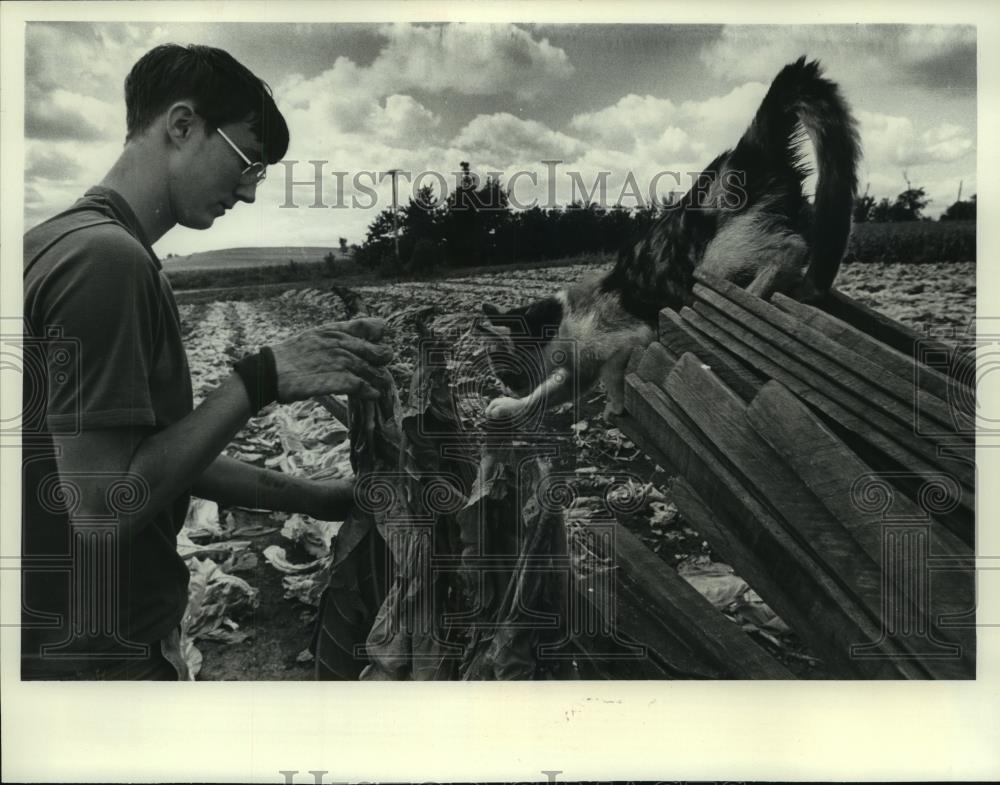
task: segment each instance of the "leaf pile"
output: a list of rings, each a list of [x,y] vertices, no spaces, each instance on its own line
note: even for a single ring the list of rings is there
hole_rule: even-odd
[[[220,521],[218,506],[213,502],[193,498],[184,526],[178,536],[178,551],[189,568],[188,604],[181,622],[181,649],[193,679],[201,667],[201,655],[194,643],[199,639],[235,643],[245,641],[251,633],[241,630],[236,620],[258,606],[258,591],[243,579],[231,573],[252,570],[256,565],[256,556],[249,550],[250,540],[234,539],[240,531],[233,525],[233,515],[227,515],[225,521]]]

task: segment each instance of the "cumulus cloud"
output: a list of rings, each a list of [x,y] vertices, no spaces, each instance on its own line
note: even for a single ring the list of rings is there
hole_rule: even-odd
[[[767,90],[767,85],[761,82],[751,81],[734,88],[724,95],[710,97],[701,101],[686,101],[681,106],[682,116],[690,119],[699,130],[707,132],[718,129],[730,136],[736,135],[726,145],[733,145],[750,123]]]
[[[950,123],[943,123],[921,132],[910,118],[863,111],[857,113],[866,162],[872,168],[880,165],[911,166],[934,162],[947,163],[959,160],[973,151],[974,143],[965,127]]]
[[[479,115],[461,130],[451,142],[452,147],[462,150],[475,160],[487,160],[500,164],[508,164],[514,161],[528,161],[537,162],[547,158],[564,160],[582,152],[583,147],[579,141],[565,134],[550,129],[540,122],[520,119],[508,113],[499,113],[491,115]]]
[[[367,118],[367,125],[378,139],[390,144],[397,144],[405,146],[415,140],[431,141],[441,123],[440,118],[409,95],[391,95],[386,98],[385,104],[374,107]]]
[[[766,89],[763,83],[751,82],[735,88],[723,95],[709,97],[701,101],[689,100],[678,105],[669,100],[648,96],[627,95],[611,106],[592,112],[575,115],[569,125],[589,142],[624,152],[630,152],[653,163],[665,164],[703,160],[702,165],[719,152],[734,145],[750,121]]]
[[[379,30],[389,41],[368,70],[371,83],[383,85],[383,89],[417,89],[432,92],[454,91],[466,95],[484,95],[507,92],[530,99],[573,74],[573,68],[563,50],[550,44],[547,38],[537,40],[528,32],[514,25],[450,24],[441,26],[387,25]]]
[[[343,56],[337,58],[332,67],[311,78],[296,74],[276,85],[275,92],[280,106],[287,111],[293,138],[308,138],[312,144],[320,141],[328,147],[355,135],[365,134],[389,144],[407,146],[433,142],[441,120],[409,93],[456,93],[467,95],[514,94],[523,97],[535,96],[573,73],[565,52],[513,25],[476,25],[454,24],[429,26],[387,25],[378,29],[387,42],[370,65],[361,65]]]
[[[672,101],[663,98],[630,94],[621,98],[616,104],[593,112],[577,114],[570,120],[570,127],[593,141],[600,142],[616,150],[628,150],[639,140],[653,138],[660,135],[677,117],[678,109]]]

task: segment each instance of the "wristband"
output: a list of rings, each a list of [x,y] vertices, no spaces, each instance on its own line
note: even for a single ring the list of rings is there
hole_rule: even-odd
[[[260,349],[258,353],[246,356],[234,365],[234,372],[238,374],[244,385],[252,408],[255,414],[269,404],[277,400],[278,394],[278,388],[276,366],[274,355],[271,349],[265,346]]]

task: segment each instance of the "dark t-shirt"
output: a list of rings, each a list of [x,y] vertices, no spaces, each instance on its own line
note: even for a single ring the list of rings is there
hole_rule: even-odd
[[[188,571],[176,550],[176,536],[183,523],[190,496],[182,496],[126,536],[113,519],[68,522],[74,502],[73,477],[58,475],[52,434],[66,438],[90,429],[123,428],[157,431],[186,416],[193,408],[191,383],[174,297],[159,262],[128,203],[110,188],[94,187],[71,208],[27,232],[24,239],[24,401],[22,423],[22,678],[40,678],[120,663],[123,657],[139,656],[178,625],[186,608]],[[111,511],[138,510],[145,493],[143,477],[109,477],[106,497]],[[169,461],[159,468],[169,473]]]

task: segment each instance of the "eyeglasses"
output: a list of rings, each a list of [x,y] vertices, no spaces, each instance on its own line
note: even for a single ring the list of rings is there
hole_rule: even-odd
[[[241,177],[246,184],[258,184],[266,178],[265,164],[258,162],[251,162],[247,157],[220,128],[217,128],[218,133],[232,148],[247,165],[241,172]]]

